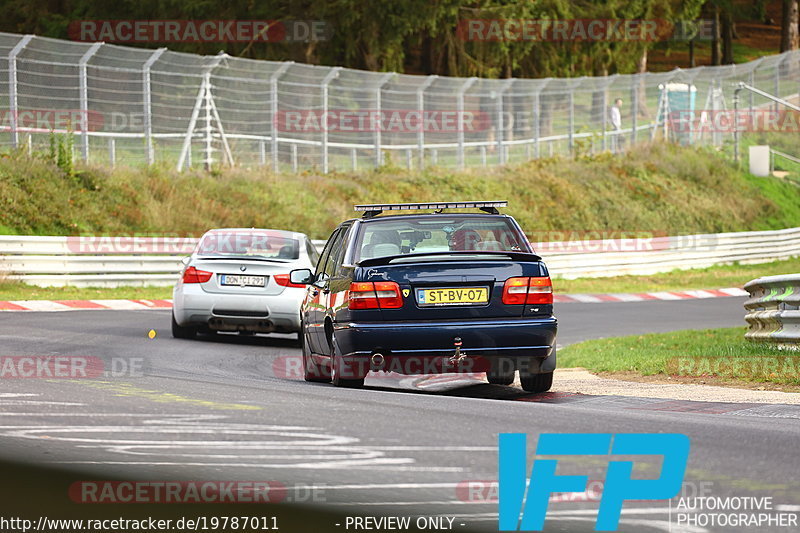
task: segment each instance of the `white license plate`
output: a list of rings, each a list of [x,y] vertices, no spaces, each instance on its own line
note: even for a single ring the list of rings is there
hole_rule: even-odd
[[[258,287],[264,287],[266,283],[265,276],[234,275],[228,275],[224,274],[220,276],[220,284],[226,286],[239,286],[243,287],[247,286]]]

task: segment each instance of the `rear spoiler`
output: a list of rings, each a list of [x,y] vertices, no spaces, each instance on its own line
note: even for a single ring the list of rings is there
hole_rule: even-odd
[[[464,260],[475,260],[475,256],[487,256],[486,259],[496,259],[507,258],[515,261],[524,262],[540,262],[542,259],[539,255],[531,253],[515,251],[460,251],[454,252],[431,252],[408,254],[400,254],[375,258],[365,259],[357,263],[358,266],[365,267],[369,267],[389,264],[394,260],[403,258],[403,260],[419,258],[422,259],[429,256],[437,256],[448,255],[452,256],[465,255]]]

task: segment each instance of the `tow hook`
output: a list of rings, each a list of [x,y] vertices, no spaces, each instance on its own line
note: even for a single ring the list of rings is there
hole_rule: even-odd
[[[462,342],[461,337],[454,337],[454,343],[455,351],[452,357],[449,358],[448,363],[449,365],[454,367],[458,365],[462,360],[466,358],[466,355],[461,352]]]

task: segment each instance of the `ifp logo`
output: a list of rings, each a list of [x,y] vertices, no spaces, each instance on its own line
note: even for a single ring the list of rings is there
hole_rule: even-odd
[[[657,479],[632,479],[633,461],[610,460],[596,521],[595,531],[616,531],[624,500],[658,500],[671,499],[680,491],[687,465],[690,443],[686,434],[543,434],[539,437],[529,485],[527,481],[526,434],[509,433],[499,435],[499,531],[542,531],[551,493],[585,492],[589,479],[586,475],[555,475],[558,459],[541,459],[540,456],[563,456],[654,455],[663,456],[661,472]]]

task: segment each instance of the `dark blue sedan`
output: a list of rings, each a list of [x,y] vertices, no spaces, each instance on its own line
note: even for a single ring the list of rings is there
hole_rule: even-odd
[[[546,266],[534,252],[514,218],[499,213],[497,207],[505,207],[507,202],[455,202],[355,206],[364,216],[341,223],[328,240],[314,272],[306,269],[291,271],[291,282],[309,285],[301,310],[301,334],[305,380],[333,383],[337,386],[361,387],[368,372],[377,371],[417,374],[464,372],[486,372],[489,383],[510,385],[518,370],[523,390],[541,393],[550,389],[556,362],[555,338],[558,324],[553,315],[552,286]],[[464,213],[464,209],[476,209],[476,213]],[[411,215],[408,211],[430,211]],[[386,211],[400,214],[383,215]]]

